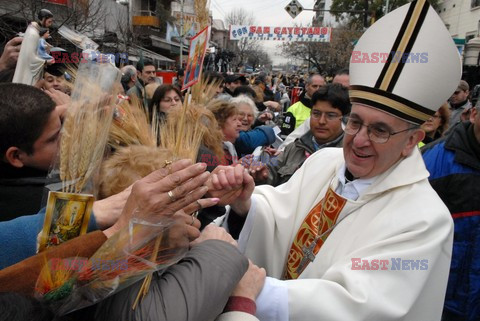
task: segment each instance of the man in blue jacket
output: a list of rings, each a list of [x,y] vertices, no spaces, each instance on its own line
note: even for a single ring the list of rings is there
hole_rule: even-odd
[[[449,135],[442,139],[424,147],[423,156],[427,168],[431,175],[429,179],[431,184],[449,209],[454,220],[454,240],[451,266],[442,321],[461,320],[467,320],[471,321],[480,319],[480,184],[477,184],[480,180],[480,106],[477,105],[472,111],[469,122],[460,123],[454,127]]]

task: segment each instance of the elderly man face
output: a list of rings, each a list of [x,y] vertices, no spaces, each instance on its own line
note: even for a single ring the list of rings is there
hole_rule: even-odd
[[[424,138],[424,132],[420,129],[410,129],[414,126],[400,119],[390,115],[382,111],[363,105],[353,104],[350,116],[345,129],[345,134],[343,147],[346,167],[355,178],[371,178],[380,174],[386,171],[402,158],[408,156],[416,146],[418,142]],[[387,137],[387,140],[383,142],[375,142],[380,137]]]
[[[323,77],[319,75],[316,75],[312,76],[310,83],[306,85],[306,93],[310,98],[313,96],[314,92],[318,90],[320,87],[325,85],[325,81]]]

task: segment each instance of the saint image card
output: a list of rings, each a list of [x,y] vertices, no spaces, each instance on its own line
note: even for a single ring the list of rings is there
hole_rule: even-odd
[[[86,233],[95,197],[88,194],[80,194],[57,192],[50,191],[48,197],[44,222],[40,237],[38,253],[49,247],[58,245],[62,243]]]

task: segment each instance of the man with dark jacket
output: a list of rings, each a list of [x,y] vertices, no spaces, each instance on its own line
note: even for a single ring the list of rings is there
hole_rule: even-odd
[[[454,221],[454,241],[452,258],[442,321],[460,320],[471,321],[480,319],[480,281],[478,272],[480,268],[480,187],[478,183],[480,179],[480,106],[476,106],[472,111],[469,122],[460,123],[454,127],[449,135],[424,147],[422,151],[424,160],[430,175],[429,179],[432,186],[449,209]]]
[[[127,95],[132,96],[130,95],[134,95],[145,105],[143,106],[148,106],[147,98],[145,91],[145,86],[149,84],[155,83],[156,73],[156,67],[152,60],[146,60],[142,63],[137,64],[137,81],[133,87],[128,90]]]
[[[318,150],[327,147],[341,147],[343,140],[342,118],[350,112],[350,104],[347,89],[338,84],[328,84],[314,93],[312,99],[312,110],[310,120],[310,130],[305,134],[293,143],[287,146],[284,152],[279,155],[277,159],[272,158],[263,169],[255,171],[255,177],[257,182],[261,182],[266,178],[266,183],[270,185],[276,186],[287,182],[290,178],[302,165],[307,158]]]

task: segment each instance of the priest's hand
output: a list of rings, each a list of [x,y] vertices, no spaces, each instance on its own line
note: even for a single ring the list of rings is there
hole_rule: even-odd
[[[263,288],[266,278],[266,272],[264,268],[261,268],[253,264],[251,260],[249,260],[249,267],[247,271],[242,278],[232,293],[232,297],[233,296],[245,297],[254,301],[260,293]]]
[[[207,195],[210,197],[220,198],[219,205],[231,205],[233,210],[239,215],[244,216],[248,213],[251,203],[250,199],[254,189],[255,185],[253,178],[248,173],[243,166],[239,164],[235,166],[218,166],[212,173],[211,178],[207,181],[208,191]]]

